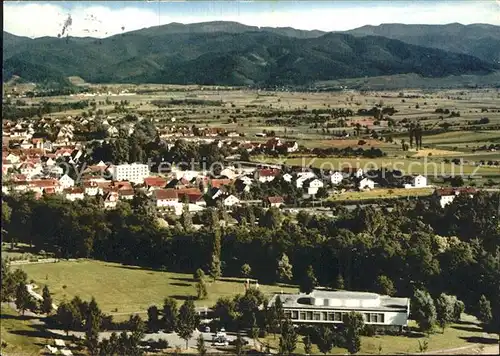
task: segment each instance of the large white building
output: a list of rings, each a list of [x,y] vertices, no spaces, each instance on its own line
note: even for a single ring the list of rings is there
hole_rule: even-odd
[[[350,312],[358,312],[363,315],[365,323],[375,325],[396,328],[400,330],[408,325],[408,319],[410,311],[410,298],[399,298],[365,292],[335,291],[314,290],[311,294],[278,294],[274,295],[269,304],[273,305],[278,295],[282,302],[285,316],[290,318],[294,324],[339,324],[343,323],[344,315]]]
[[[126,180],[135,183],[143,183],[144,179],[149,176],[149,168],[147,164],[132,163],[132,164],[113,165],[109,167],[111,173],[114,180],[121,181]]]

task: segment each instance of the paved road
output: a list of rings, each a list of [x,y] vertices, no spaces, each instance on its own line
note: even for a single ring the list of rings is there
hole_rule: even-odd
[[[170,347],[179,347],[183,350],[186,346],[186,341],[178,336],[176,333],[166,333],[161,331],[157,333],[146,333],[143,340],[152,340],[157,341],[162,340],[166,340]],[[207,333],[194,330],[192,337],[188,341],[188,347],[192,348],[196,348],[197,340],[200,334],[202,334],[207,348],[212,348],[212,341],[213,333]],[[99,340],[109,339],[113,331],[104,331],[99,334]],[[78,338],[84,338],[84,332],[80,332],[70,331],[69,334]],[[63,336],[67,334],[62,330],[54,329],[49,329],[50,332]],[[236,335],[233,333],[227,333],[227,337],[228,341],[232,341],[236,339]],[[242,338],[253,345],[253,340],[246,336],[242,336]],[[116,331],[117,335],[121,333],[121,331]],[[126,333],[130,335],[130,332]]]

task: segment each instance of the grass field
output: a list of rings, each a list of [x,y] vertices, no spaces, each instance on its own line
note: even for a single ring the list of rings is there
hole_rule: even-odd
[[[23,317],[6,305],[2,304],[1,307],[1,339],[2,343],[1,354],[12,356],[16,355],[23,356],[40,355],[41,351],[46,340],[42,337],[41,332],[34,328],[29,319],[29,317]]]
[[[144,312],[153,304],[161,306],[165,297],[169,296],[177,299],[180,304],[189,296],[195,296],[196,292],[191,275],[150,270],[132,266],[125,266],[120,264],[89,260],[74,262],[64,262],[19,266],[28,273],[28,280],[33,279],[38,286],[48,285],[56,304],[64,299],[68,300],[77,295],[86,301],[94,296],[103,312],[118,315],[125,315],[135,312]],[[208,298],[204,300],[198,300],[194,303],[200,307],[205,306],[209,307],[213,306],[218,298],[224,296],[231,296],[245,293],[243,279],[231,278],[224,278],[216,282],[208,281]],[[259,285],[260,289],[267,294],[281,291],[279,290],[295,292],[298,289],[276,286]]]
[[[389,189],[384,188],[380,189],[377,189],[366,191],[359,192],[355,191],[348,191],[341,194],[336,194],[331,196],[328,200],[333,201],[360,200],[379,199],[397,198],[400,197],[406,197],[427,196],[432,194],[434,190],[433,188],[417,188],[413,189],[395,188]]]
[[[457,324],[453,324],[446,328],[444,333],[439,330],[427,337],[419,333],[409,336],[401,336],[379,335],[372,337],[362,337],[361,350],[360,354],[406,354],[419,352],[419,342],[428,341],[428,351],[435,351],[447,349],[451,349],[474,344],[493,345],[496,340],[493,338],[485,338],[481,328],[473,318],[464,314],[463,317],[464,320]],[[261,340],[264,344],[268,343],[272,348],[278,348],[279,344],[279,334],[275,339],[272,334]],[[304,354],[304,344],[300,336],[297,345],[296,353]],[[335,346],[329,354],[346,354],[347,350]],[[312,354],[320,354],[316,345],[313,345]],[[414,322],[410,320],[410,327],[414,328],[416,326]]]

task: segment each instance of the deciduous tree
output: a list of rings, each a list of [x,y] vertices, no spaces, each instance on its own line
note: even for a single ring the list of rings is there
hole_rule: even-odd
[[[186,350],[188,347],[188,341],[191,337],[198,323],[198,318],[196,314],[194,303],[191,299],[187,299],[180,308],[176,327],[175,329],[177,334],[186,341]]]

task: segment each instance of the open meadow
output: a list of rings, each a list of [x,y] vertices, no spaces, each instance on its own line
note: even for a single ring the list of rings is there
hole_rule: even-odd
[[[99,304],[100,308],[107,314],[123,316],[127,318],[129,314],[138,312],[145,313],[148,307],[154,304],[161,307],[166,297],[174,297],[180,305],[186,298],[196,296],[195,284],[192,275],[159,271],[114,263],[91,260],[81,260],[73,262],[61,262],[18,266],[28,274],[28,280],[34,280],[35,284],[41,287],[46,284],[52,293],[56,304],[64,300],[70,300],[76,295],[87,301],[93,296]],[[245,293],[244,279],[234,278],[223,278],[219,281],[213,282],[207,278],[208,298],[203,300],[195,300],[195,305],[199,307],[212,307],[219,297],[232,296]],[[258,287],[267,295],[281,291],[288,292],[296,292],[298,288],[264,285]]]

